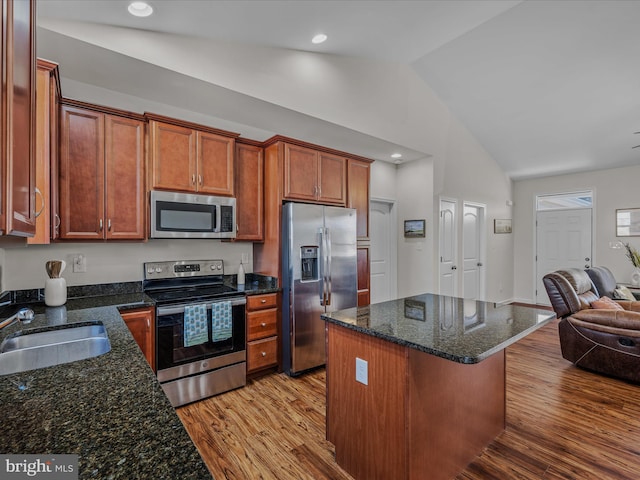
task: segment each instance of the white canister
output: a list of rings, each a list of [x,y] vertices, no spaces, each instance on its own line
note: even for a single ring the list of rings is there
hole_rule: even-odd
[[[65,304],[67,299],[67,287],[65,278],[59,277],[61,278],[49,278],[45,280],[45,291],[44,289],[45,303],[48,306],[60,306]]]

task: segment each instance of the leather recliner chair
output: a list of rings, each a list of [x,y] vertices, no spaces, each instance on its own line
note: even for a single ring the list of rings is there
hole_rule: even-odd
[[[543,277],[543,282],[557,317],[560,318],[559,333],[562,356],[579,367],[633,382],[640,383],[640,301],[616,301],[624,309],[594,309],[589,305],[600,297],[587,273],[579,269],[565,269],[550,273]]]

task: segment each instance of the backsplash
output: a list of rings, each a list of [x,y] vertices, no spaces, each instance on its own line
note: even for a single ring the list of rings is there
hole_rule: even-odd
[[[143,281],[143,263],[152,261],[220,259],[224,261],[224,274],[236,274],[243,254],[250,260],[245,266],[247,272],[253,272],[253,252],[252,243],[238,242],[223,242],[219,240],[181,240],[151,240],[147,242],[131,243],[60,243],[48,245],[31,245],[24,247],[4,249],[4,260],[2,264],[2,291],[31,290],[43,289],[46,277],[45,264],[47,260],[63,260],[68,264],[62,275],[66,280],[69,287],[78,286],[133,282]],[[83,255],[86,261],[86,273],[73,273],[73,258],[77,255]]]

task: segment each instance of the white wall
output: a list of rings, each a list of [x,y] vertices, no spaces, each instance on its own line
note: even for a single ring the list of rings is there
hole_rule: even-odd
[[[434,218],[437,219],[440,196],[457,199],[459,213],[465,201],[486,204],[486,234],[485,238],[486,252],[485,267],[486,289],[486,300],[500,302],[510,300],[513,296],[513,252],[514,236],[510,234],[493,234],[493,219],[512,219],[512,209],[506,202],[512,199],[512,182],[478,142],[455,117],[449,115],[444,156],[434,158]],[[436,241],[433,260],[433,273],[434,282],[438,282],[438,254]],[[458,275],[458,292],[463,292],[463,282],[462,275]],[[458,259],[462,259],[462,242],[459,241]],[[458,214],[459,232],[462,232],[462,215]],[[434,226],[437,231],[438,223],[434,221]]]
[[[397,182],[397,172],[396,165],[387,162],[377,161],[371,164],[370,173],[370,197],[387,200],[396,200]]]
[[[143,280],[143,262],[173,260],[193,260],[220,259],[224,260],[224,274],[233,274],[237,273],[242,253],[248,254],[250,261],[246,272],[252,272],[252,244],[245,242],[230,243],[219,240],[184,240],[150,240],[145,243],[62,243],[47,245],[32,245],[1,250],[4,254],[3,272],[4,276],[3,290],[17,290],[43,288],[46,277],[45,262],[49,260],[64,260],[68,266],[62,275],[70,286],[135,281]],[[72,259],[75,254],[82,254],[86,257],[87,267],[86,273],[72,273]]]
[[[534,298],[535,273],[534,268],[535,242],[535,195],[590,190],[594,192],[594,208],[593,225],[594,229],[593,248],[593,265],[603,265],[610,268],[619,282],[629,282],[632,268],[631,264],[624,254],[624,250],[616,250],[609,248],[609,243],[618,240],[629,243],[640,250],[640,237],[615,237],[615,209],[640,207],[640,190],[637,183],[640,178],[640,166],[629,167],[519,181],[514,183],[514,213],[516,220],[513,225],[515,243],[514,254],[515,298],[520,301],[532,302]]]

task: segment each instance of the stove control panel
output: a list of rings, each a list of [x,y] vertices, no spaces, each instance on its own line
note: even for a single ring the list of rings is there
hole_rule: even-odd
[[[154,279],[162,279],[184,277],[211,276],[212,275],[224,275],[224,265],[223,260],[188,260],[184,261],[174,261],[152,262],[144,263],[144,274],[145,280]]]

